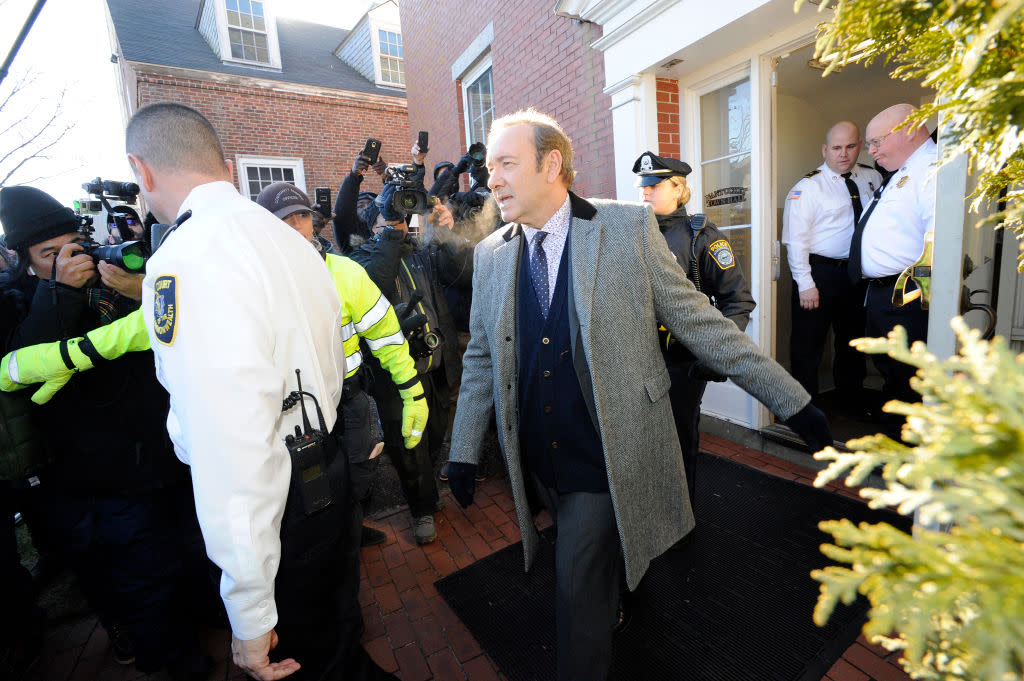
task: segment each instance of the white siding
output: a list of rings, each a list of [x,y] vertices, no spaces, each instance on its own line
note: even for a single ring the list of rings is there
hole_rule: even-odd
[[[205,0],[199,24],[199,31],[216,55],[218,59],[222,59],[221,48],[216,12],[216,4],[217,0]]]
[[[370,24],[364,20],[353,29],[353,33],[347,39],[336,54],[340,59],[348,64],[371,82],[375,81],[374,49],[371,43]]]

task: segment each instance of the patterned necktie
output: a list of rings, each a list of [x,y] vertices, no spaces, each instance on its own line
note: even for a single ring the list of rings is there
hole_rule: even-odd
[[[548,233],[540,230],[535,236],[533,240],[530,262],[530,274],[542,313],[545,319],[548,315],[550,303],[547,259],[542,244]]]
[[[843,177],[850,195],[854,213],[854,224],[856,225],[860,220],[862,212],[862,203],[860,199],[858,187],[851,178],[851,172],[840,174]]]

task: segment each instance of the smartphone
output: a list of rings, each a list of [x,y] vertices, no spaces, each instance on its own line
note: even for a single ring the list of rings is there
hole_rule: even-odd
[[[381,141],[373,138],[367,138],[366,142],[361,154],[369,158],[370,165],[377,163],[381,146]]]
[[[332,213],[331,192],[329,187],[317,187],[315,190],[315,208],[326,218],[330,218]]]
[[[427,153],[428,149],[428,131],[418,131],[418,137],[417,144],[419,148],[420,153]]]

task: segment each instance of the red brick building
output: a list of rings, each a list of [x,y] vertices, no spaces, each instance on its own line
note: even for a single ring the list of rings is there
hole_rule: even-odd
[[[599,26],[554,15],[551,0],[524,0],[512,3],[498,0],[484,0],[469,3],[459,0],[401,0],[400,9],[405,41],[410,130],[427,130],[430,134],[428,165],[444,160],[456,161],[473,141],[483,141],[492,119],[530,105],[557,118],[573,141],[578,173],[574,190],[584,196],[611,198],[616,195],[613,162],[611,98],[604,93],[605,77],[602,54],[589,46],[603,34]]]
[[[142,105],[158,101],[177,101],[199,109],[211,120],[220,135],[226,156],[234,161],[239,190],[251,196],[274,180],[290,181],[311,193],[314,186],[332,187],[332,197],[368,136],[382,140],[382,158],[405,161],[411,147],[402,66],[401,32],[396,5],[392,0],[369,12],[351,31],[274,16],[272,3],[255,0],[181,0],[165,3],[141,3],[130,0],[107,0],[108,22],[113,52],[120,66],[123,115],[127,118]],[[380,179],[368,176],[363,188],[380,191]]]

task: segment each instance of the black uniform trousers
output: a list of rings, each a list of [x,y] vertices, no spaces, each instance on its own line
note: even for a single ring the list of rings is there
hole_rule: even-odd
[[[919,340],[926,341],[928,326],[928,310],[922,309],[920,298],[899,308],[892,303],[893,290],[897,276],[885,277],[887,278],[869,280],[867,294],[865,299],[867,323],[865,335],[869,337],[884,337],[898,324],[906,329],[909,343]],[[915,368],[884,355],[872,355],[872,361],[884,380],[883,393],[884,400],[895,399],[913,403],[920,401],[920,396],[909,386],[909,379],[917,372]]]
[[[611,668],[613,628],[617,612],[624,568],[614,510],[609,492],[576,492],[559,494],[556,490],[545,486],[533,475],[535,486],[543,504],[550,512],[557,528],[556,551],[556,637],[557,677],[559,681],[602,681],[607,678]]]
[[[436,400],[431,401],[431,382],[422,375],[419,377],[423,386],[430,411],[428,429],[419,445],[411,450],[405,448],[402,432],[402,399],[389,373],[381,367],[376,358],[364,356],[364,366],[370,367],[372,380],[370,390],[379,410],[385,446],[385,451],[398,473],[399,481],[414,518],[434,514],[439,497],[428,449],[430,426],[442,422],[447,425],[447,411],[442,418],[440,412],[436,413],[434,408],[441,409]]]
[[[833,376],[837,390],[847,399],[860,403],[865,374],[865,356],[848,345],[851,339],[863,337],[865,329],[864,298],[864,286],[850,284],[847,271],[847,261],[810,254],[811,273],[819,293],[820,302],[817,309],[805,310],[800,305],[798,289],[794,285],[792,299],[792,317],[791,358],[792,374],[815,399],[819,391],[818,371],[823,355],[825,342],[829,328],[833,329],[834,341]]]
[[[358,565],[361,519],[357,501],[352,493],[348,459],[339,448],[340,428],[336,428],[325,447],[325,462],[334,500],[330,505],[311,515],[306,515],[301,494],[294,480],[290,486],[281,528],[281,559],[275,583],[275,599],[278,610],[278,622],[275,629],[279,637],[279,645],[271,654],[273,661],[292,657],[301,664],[301,669],[289,678],[298,681],[342,681],[397,678],[379,669],[359,642],[364,628],[357,598],[360,573]]]
[[[701,402],[708,382],[690,377],[691,362],[678,362],[668,361],[666,364],[671,381],[669,394],[677,433],[681,448],[686,478],[688,495],[692,506],[694,502],[696,471],[696,461],[699,450],[700,433],[699,428]]]

